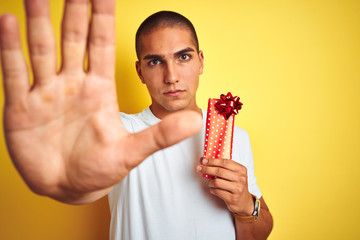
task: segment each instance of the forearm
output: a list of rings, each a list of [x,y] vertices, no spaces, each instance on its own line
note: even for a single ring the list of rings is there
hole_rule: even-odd
[[[258,240],[267,239],[273,227],[273,219],[271,214],[262,197],[261,199],[260,197],[261,205],[259,218],[255,221],[250,223],[245,222],[241,222],[235,218],[236,238],[238,240],[253,240],[251,239]]]

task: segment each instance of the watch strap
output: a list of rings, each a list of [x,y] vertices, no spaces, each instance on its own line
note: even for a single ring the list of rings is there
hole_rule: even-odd
[[[256,221],[258,219],[260,211],[260,200],[254,195],[252,195],[254,200],[254,210],[251,216],[245,216],[239,215],[235,213],[234,212],[234,217],[240,222],[246,222],[248,223]]]
[[[251,215],[252,216],[242,216],[235,213],[234,212],[234,217],[240,222],[250,223],[255,221],[255,216]]]

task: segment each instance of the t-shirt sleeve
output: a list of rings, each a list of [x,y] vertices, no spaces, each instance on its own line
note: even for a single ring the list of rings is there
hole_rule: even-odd
[[[249,137],[248,133],[244,130],[240,128],[236,127],[234,136],[235,140],[237,140],[240,145],[238,150],[239,150],[241,158],[240,156],[240,163],[244,165],[247,169],[248,181],[248,188],[249,192],[259,198],[262,196],[261,192],[257,184],[255,175],[254,164],[253,156]],[[237,146],[235,143],[233,147]],[[236,150],[234,148],[234,154]]]

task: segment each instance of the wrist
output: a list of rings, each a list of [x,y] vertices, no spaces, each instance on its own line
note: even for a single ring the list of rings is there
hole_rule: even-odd
[[[256,221],[258,219],[260,212],[260,201],[255,195],[251,195],[253,199],[253,211],[251,214],[245,215],[240,215],[236,213],[234,213],[234,217],[240,222],[246,222],[248,223]]]
[[[252,214],[254,211],[254,202],[256,197],[253,195],[251,194],[250,193],[246,202],[247,203],[243,205],[246,206],[242,211],[236,212],[232,212],[235,214],[241,216],[248,216],[252,215]]]

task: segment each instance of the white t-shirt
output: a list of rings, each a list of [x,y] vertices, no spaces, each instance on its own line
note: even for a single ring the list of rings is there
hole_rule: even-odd
[[[203,153],[205,132],[204,128],[196,135],[168,148],[162,150],[155,153],[142,162],[138,167],[134,168],[124,180],[115,186],[109,194],[109,202],[111,214],[110,239],[115,240],[181,240],[203,240],[231,240],[235,239],[234,220],[224,201],[209,192],[208,180],[204,178],[195,170]],[[235,127],[233,147],[233,160],[238,162],[247,167],[249,192],[260,198],[261,193],[256,183],[252,153],[248,135],[245,130]],[[161,121],[152,114],[151,110],[148,108],[137,114],[121,114],[123,125],[130,132],[138,132]],[[203,119],[205,127],[206,115],[206,111],[203,110]]]

